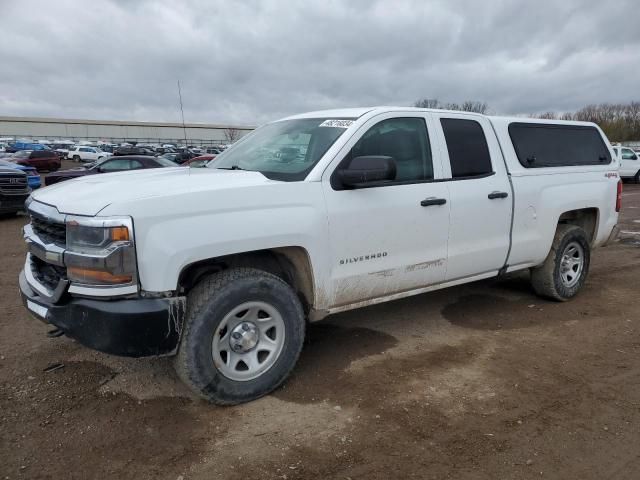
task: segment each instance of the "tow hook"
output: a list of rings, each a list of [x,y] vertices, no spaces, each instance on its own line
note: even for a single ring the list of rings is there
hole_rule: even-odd
[[[64,331],[58,328],[55,328],[47,332],[47,337],[52,338],[56,338],[61,336],[64,335]]]

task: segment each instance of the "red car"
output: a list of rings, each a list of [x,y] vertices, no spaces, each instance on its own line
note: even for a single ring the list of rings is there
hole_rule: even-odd
[[[71,179],[95,174],[119,172],[132,170],[167,167],[177,167],[179,166],[164,157],[142,156],[111,156],[97,162],[91,163],[79,168],[65,170],[47,175],[44,179],[46,187],[47,186]]]
[[[22,150],[13,154],[9,159],[9,160],[21,165],[33,167],[39,172],[42,171],[47,171],[51,172],[56,171],[61,167],[61,161],[55,151],[49,150]]]
[[[212,160],[217,156],[209,153],[204,155],[198,156],[185,161],[181,164],[182,166],[197,167],[204,167]]]

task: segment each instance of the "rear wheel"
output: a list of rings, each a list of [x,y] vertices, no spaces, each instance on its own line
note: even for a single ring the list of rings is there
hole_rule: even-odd
[[[585,231],[576,225],[560,224],[557,229],[551,249],[545,261],[541,266],[531,269],[531,281],[534,289],[538,295],[561,301],[565,301],[576,295],[586,280],[590,263],[590,245]]]
[[[211,275],[200,281],[188,295],[187,312],[178,354],[175,359],[175,368],[181,379],[202,397],[216,404],[227,405],[251,401],[271,392],[285,380],[297,362],[304,341],[305,321],[301,303],[293,289],[280,278],[263,271],[247,268],[235,268]]]
[[[72,160],[76,162],[80,162],[81,160],[80,156],[76,155],[75,154],[72,158]]]
[[[638,184],[639,182],[640,184],[640,172],[639,170],[633,178],[634,183]]]

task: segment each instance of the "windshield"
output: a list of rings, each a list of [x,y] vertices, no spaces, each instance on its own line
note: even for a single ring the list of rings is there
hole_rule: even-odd
[[[208,168],[249,170],[260,172],[270,179],[286,181],[300,181],[304,179],[319,160],[347,128],[353,123],[354,119],[315,118],[313,119],[302,119],[286,120],[268,124],[258,129],[218,156],[215,162],[209,163]]]
[[[159,157],[155,157],[155,161],[160,165],[164,167],[177,167],[176,163],[163,156],[157,156]]]

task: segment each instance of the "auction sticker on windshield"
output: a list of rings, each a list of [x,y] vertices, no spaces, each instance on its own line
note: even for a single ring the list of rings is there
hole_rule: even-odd
[[[318,126],[321,127],[328,127],[341,128],[345,128],[345,129],[352,125],[354,121],[352,120],[329,119],[324,121]]]

